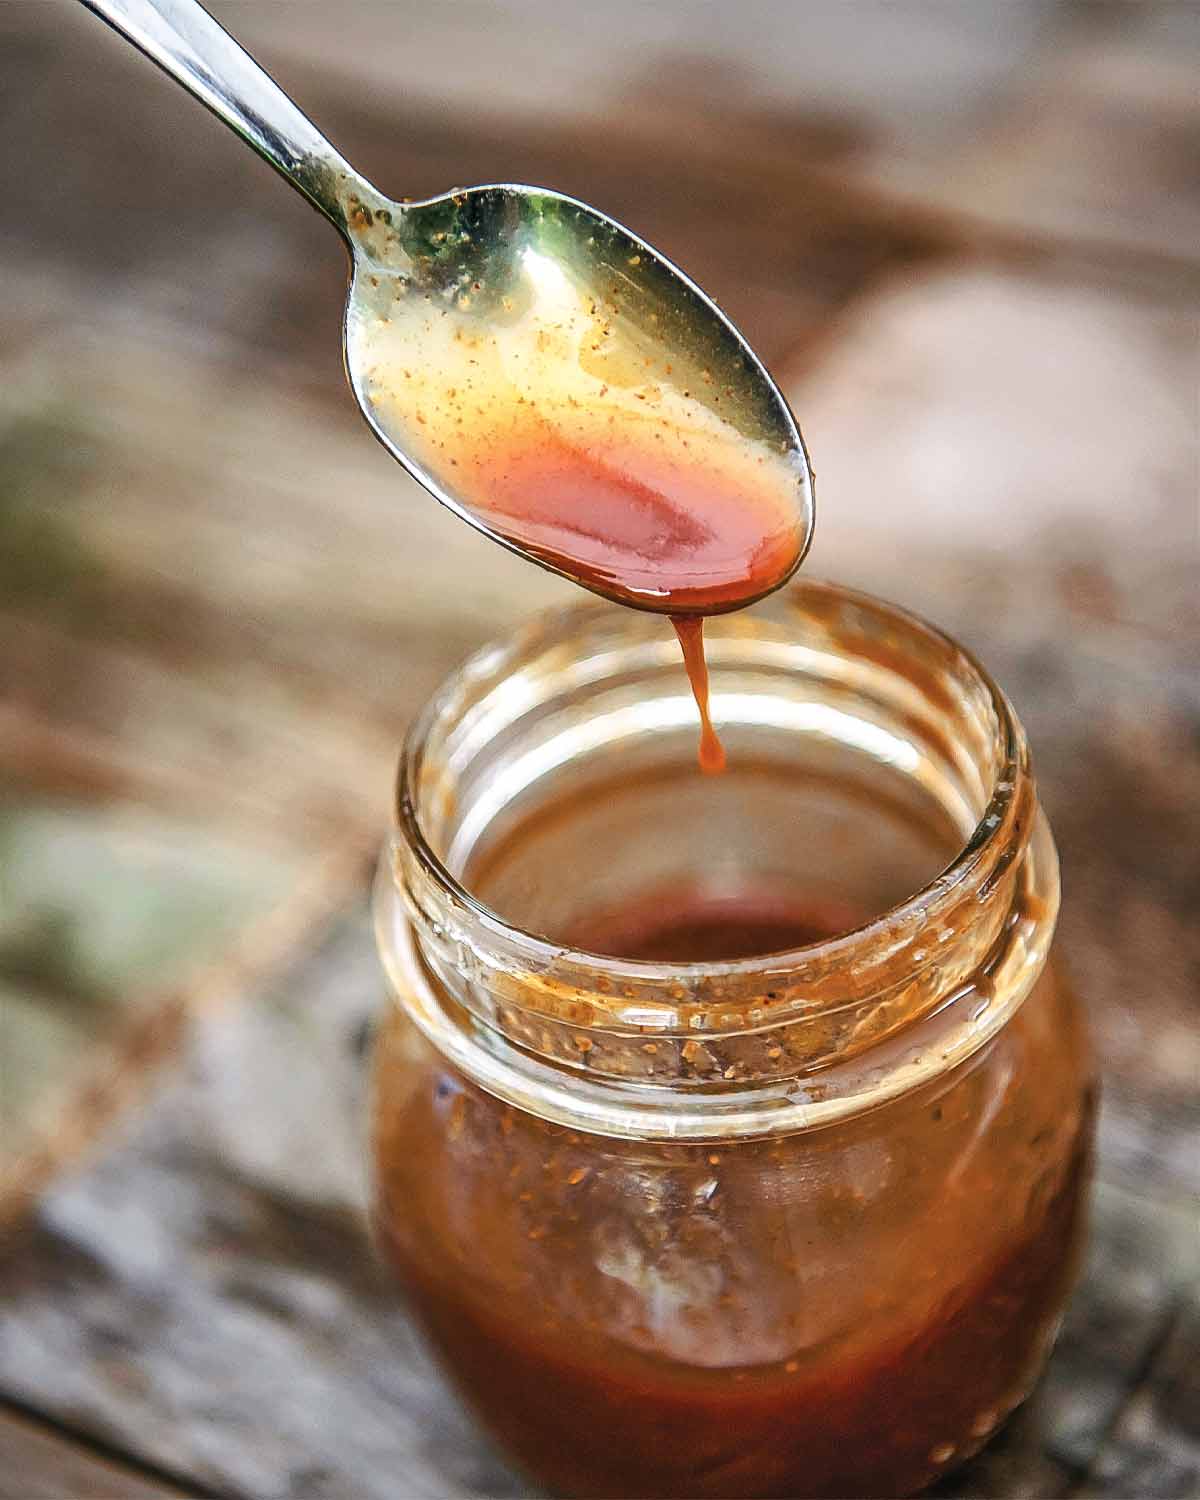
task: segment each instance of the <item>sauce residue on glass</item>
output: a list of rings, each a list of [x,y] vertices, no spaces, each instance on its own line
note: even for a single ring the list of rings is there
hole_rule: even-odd
[[[459,509],[496,536],[612,600],[674,617],[702,720],[701,765],[717,771],[724,761],[707,709],[701,617],[750,603],[778,586],[794,569],[808,541],[796,502],[805,477],[795,453],[772,441],[747,437],[733,418],[751,386],[717,388],[712,372],[645,334],[644,322],[624,316],[618,300],[598,300],[546,257],[528,256],[527,273],[509,295],[476,310],[470,296],[410,292],[402,281],[390,282],[347,327],[353,362],[367,373],[363,392],[376,425]]]

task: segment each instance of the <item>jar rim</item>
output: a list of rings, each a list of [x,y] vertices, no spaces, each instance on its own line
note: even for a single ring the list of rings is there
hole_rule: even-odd
[[[918,614],[867,593],[808,578],[789,582],[779,594],[799,606],[835,602],[880,614],[947,653],[985,696],[993,716],[1000,752],[986,804],[960,849],[938,875],[914,893],[848,931],[793,948],[746,958],[684,962],[629,959],[578,949],[512,923],[481,901],[451,872],[426,837],[416,805],[424,746],[450,703],[445,689],[434,697],[409,728],[401,755],[395,790],[395,827],[424,875],[443,898],[464,911],[517,962],[535,972],[568,959],[585,967],[619,994],[626,985],[645,987],[667,977],[684,986],[751,978],[766,971],[778,975],[832,966],[846,974],[861,955],[893,956],[929,924],[938,921],[974,890],[986,889],[995,872],[1012,861],[1011,844],[1021,825],[1031,822],[1026,813],[1033,789],[1025,734],[1006,696],[971,652]],[[517,635],[486,645],[471,655],[452,676],[447,686],[483,669],[495,674],[499,652],[513,658],[533,640],[548,641],[574,632],[594,618],[611,615],[616,606],[585,600],[545,611]]]

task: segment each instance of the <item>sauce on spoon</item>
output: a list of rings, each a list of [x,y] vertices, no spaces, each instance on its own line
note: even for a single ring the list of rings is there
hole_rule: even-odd
[[[617,287],[605,302],[551,261],[536,256],[530,275],[499,297],[450,288],[447,295],[412,290],[401,277],[385,277],[347,332],[347,347],[366,374],[362,391],[375,424],[439,484],[454,507],[482,520],[494,534],[612,600],[672,617],[701,717],[700,764],[708,772],[722,769],[725,756],[709,718],[702,628],[704,615],[741,607],[777,587],[796,567],[807,540],[796,510],[797,488],[807,481],[795,454],[767,437],[750,438],[736,418],[762,376],[746,367],[744,382],[719,386],[711,370],[667,339],[647,338],[655,314],[626,315]]]

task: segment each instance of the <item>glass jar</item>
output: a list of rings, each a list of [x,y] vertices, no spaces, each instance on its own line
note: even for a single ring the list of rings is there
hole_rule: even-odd
[[[447,1372],[515,1464],[557,1493],[584,1496],[857,1496],[911,1494],[980,1446],[1028,1392],[1050,1347],[1073,1276],[1085,1214],[1091,1123],[1089,1058],[1076,1002],[1047,958],[1059,902],[1057,855],[1034,788],[1023,731],[1003,695],[957,644],[898,609],[844,590],[806,582],[707,625],[713,712],[728,749],[729,771],[711,779],[696,769],[696,716],[674,643],[658,618],[592,603],[543,619],[474,657],[440,692],[412,731],[400,769],[397,824],[377,882],[377,934],[393,997],[376,1046],[373,1119],[377,1234]]]

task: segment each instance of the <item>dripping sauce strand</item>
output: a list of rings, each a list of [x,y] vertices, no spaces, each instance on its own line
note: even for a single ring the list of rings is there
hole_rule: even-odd
[[[709,708],[709,677],[703,638],[704,616],[671,616],[671,622],[679,640],[688,677],[700,716],[701,731],[699,749],[699,765],[706,774],[718,774],[726,769],[726,756],[724,748],[711,720]]]

